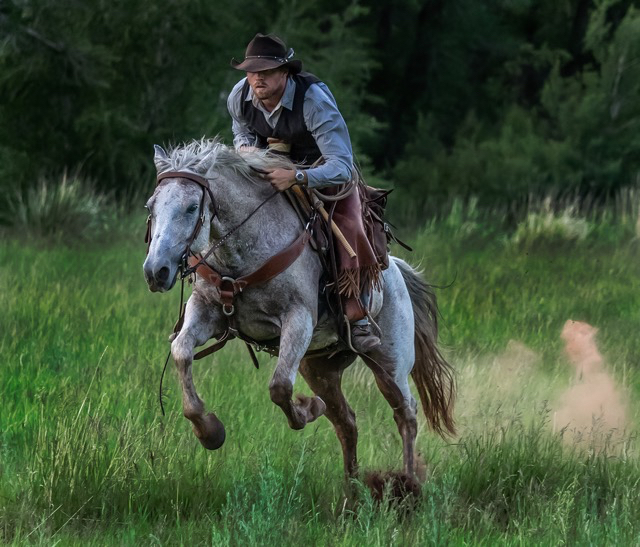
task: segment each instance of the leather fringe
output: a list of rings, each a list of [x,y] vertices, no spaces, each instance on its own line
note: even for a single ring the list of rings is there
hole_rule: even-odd
[[[338,294],[346,298],[359,297],[362,288],[366,287],[370,290],[380,288],[380,279],[381,269],[379,265],[373,265],[371,266],[365,266],[360,268],[346,269],[340,271],[338,277]]]

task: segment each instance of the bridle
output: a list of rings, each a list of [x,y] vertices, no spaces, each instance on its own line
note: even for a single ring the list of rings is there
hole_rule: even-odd
[[[202,191],[199,206],[199,215],[193,230],[181,258],[181,263],[182,277],[186,277],[184,274],[188,258],[193,254],[191,247],[197,238],[204,223],[205,217],[205,199],[208,194],[213,211],[213,215],[212,219],[216,217],[218,213],[213,194],[205,178],[196,174],[185,171],[168,171],[158,175],[157,180],[156,189],[161,185],[164,180],[171,178],[176,178],[185,179],[196,184],[201,187]],[[145,242],[147,245],[147,255],[148,255],[152,239],[151,230],[151,214],[148,215],[147,222],[147,228],[145,238]]]
[[[158,175],[156,189],[165,179],[174,178],[181,178],[195,183],[200,186],[203,190],[199,206],[199,215],[196,224],[183,253],[180,261],[181,279],[186,278],[196,271],[199,266],[206,265],[206,259],[226,241],[230,236],[247,222],[268,202],[280,192],[275,191],[264,200],[242,221],[221,237],[207,252],[204,256],[192,252],[191,246],[197,238],[204,223],[205,215],[205,196],[209,195],[213,213],[212,220],[218,216],[218,211],[214,197],[206,179],[203,177],[187,171],[169,171]],[[145,239],[148,254],[151,242],[151,214],[147,219],[147,229]]]

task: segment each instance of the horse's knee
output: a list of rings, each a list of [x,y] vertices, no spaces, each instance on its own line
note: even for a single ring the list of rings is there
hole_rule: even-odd
[[[178,368],[182,368],[191,364],[193,360],[193,348],[194,346],[188,343],[183,336],[178,335],[173,341],[171,345],[171,354]]]
[[[273,403],[277,405],[281,406],[285,404],[290,401],[293,393],[293,387],[290,381],[284,381],[282,382],[272,382],[269,388],[270,393],[270,397]]]

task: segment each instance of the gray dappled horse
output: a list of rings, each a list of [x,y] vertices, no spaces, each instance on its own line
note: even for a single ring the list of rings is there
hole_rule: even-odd
[[[236,297],[231,308],[222,306],[220,290],[198,275],[187,305],[182,328],[170,346],[181,384],[184,416],[192,422],[194,433],[207,449],[218,449],[225,440],[224,426],[213,412],[207,413],[192,380],[193,349],[223,335],[228,325],[228,312],[233,312],[234,325],[244,336],[260,343],[277,343],[278,360],[269,388],[271,400],[282,408],[292,429],[300,429],[324,414],[332,422],[343,449],[345,472],[348,478],[357,474],[357,433],[355,417],[341,390],[342,373],[357,357],[336,335],[336,323],[319,300],[320,258],[308,244],[294,262],[280,274],[262,284],[247,288]],[[143,269],[150,291],[163,292],[173,288],[186,250],[201,254],[216,246],[206,261],[221,274],[235,279],[254,270],[297,238],[305,227],[283,194],[274,195],[274,189],[259,176],[258,171],[279,166],[292,167],[289,161],[260,151],[241,154],[215,140],[202,140],[172,149],[169,153],[156,146],[155,163],[161,180],[147,204],[150,212],[150,245]],[[414,477],[414,448],[417,429],[416,402],[409,388],[409,373],[415,381],[429,425],[439,434],[454,433],[453,407],[455,387],[451,368],[436,348],[437,326],[435,297],[415,269],[394,256],[383,274],[383,289],[373,294],[370,312],[382,331],[382,344],[362,358],[374,374],[378,387],[392,408],[402,440],[404,473]],[[316,396],[292,399],[293,385],[299,370]],[[202,177],[199,184],[188,178],[190,173]],[[193,232],[201,216],[202,226],[198,233]]]

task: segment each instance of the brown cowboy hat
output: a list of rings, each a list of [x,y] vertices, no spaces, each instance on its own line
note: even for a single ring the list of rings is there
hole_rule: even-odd
[[[230,65],[235,69],[247,72],[258,72],[283,66],[288,68],[292,73],[297,74],[302,70],[302,62],[298,60],[293,60],[294,49],[287,49],[285,43],[277,36],[273,34],[264,35],[259,32],[247,46],[244,61],[240,62],[233,58]]]

